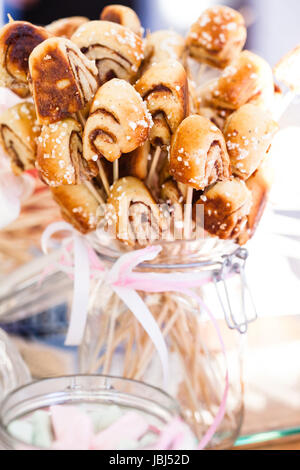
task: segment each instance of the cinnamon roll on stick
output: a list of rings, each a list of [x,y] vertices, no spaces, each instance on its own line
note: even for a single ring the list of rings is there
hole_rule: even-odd
[[[300,45],[299,45],[285,55],[274,68],[274,72],[276,79],[280,82],[284,83],[288,88],[296,93],[300,93]]]
[[[223,69],[227,66],[236,58],[243,48],[245,44],[247,35],[244,19],[240,13],[226,6],[214,6],[204,11],[197,21],[191,27],[186,39],[186,43],[190,56],[194,58],[198,61],[214,67]]]
[[[4,86],[10,89],[20,97],[25,99],[30,93],[28,82],[28,58],[35,47],[52,35],[43,28],[35,26],[33,24],[23,21],[12,21],[0,29],[0,86]]]
[[[139,147],[129,154],[124,156],[123,158],[126,159],[126,164],[127,174],[135,177],[141,180],[145,180],[148,174],[148,166],[149,158],[152,158],[150,153],[151,149],[150,141],[146,141],[144,144]]]
[[[185,41],[183,37],[177,33],[173,31],[165,30],[161,30],[147,35],[145,42],[145,56],[144,71],[153,65],[168,60],[173,60],[181,62],[184,54],[185,48]]]
[[[98,200],[94,195],[85,185],[81,184],[82,185],[65,185],[57,187],[51,189],[52,194],[55,201],[60,206],[62,217],[82,234],[86,234],[96,230],[103,217],[103,211],[100,210],[100,206]]]
[[[273,111],[274,119],[279,120],[297,95],[300,95],[300,45],[294,48],[294,49],[284,56],[274,68],[274,74],[277,80],[282,83],[288,88],[287,92],[275,95],[277,99]]]
[[[170,217],[173,222],[173,232],[175,241],[182,238],[182,232],[184,216],[183,206],[185,198],[177,184],[173,179],[169,179],[161,185],[160,197],[167,205],[169,209],[169,213]]]
[[[93,61],[88,60],[84,54],[68,39],[54,37],[45,41],[34,49],[29,58],[29,67],[32,85],[32,91],[37,113],[38,121],[42,124],[50,124],[69,117],[84,108],[91,100],[94,96],[98,87],[98,71]]]
[[[256,170],[266,156],[270,149],[273,138],[278,129],[278,125],[271,117],[271,115],[258,107],[251,104],[246,104],[240,108],[227,119],[224,130],[224,134],[231,163],[233,174],[246,181]]]
[[[54,187],[62,185],[77,185],[97,175],[98,171],[96,164],[93,162],[88,163],[83,157],[82,140],[82,126],[74,119],[70,118],[47,126],[43,126],[41,134],[38,139],[36,168],[38,169],[40,177],[47,185]]]
[[[132,86],[126,81],[117,79],[113,79],[100,87],[95,97],[91,107],[90,114],[85,126],[83,140],[83,152],[84,156],[87,161],[96,161],[101,172],[101,156],[111,162],[115,162],[115,180],[117,179],[118,169],[118,160],[122,154],[131,152],[143,144],[148,139],[152,121],[147,109],[140,96]],[[104,176],[103,182],[107,192],[109,193],[109,186]],[[99,175],[103,178],[103,174]]]
[[[252,196],[252,202],[251,209],[247,217],[247,222],[240,234],[238,242],[241,245],[245,244],[254,234],[257,228],[265,209],[274,178],[274,171],[269,157],[267,157],[251,177],[246,181],[246,185]]]
[[[74,16],[72,17],[62,18],[53,22],[46,26],[46,30],[52,34],[53,36],[62,37],[70,39],[72,36],[80,26],[89,21],[89,19],[85,17],[79,16]]]
[[[268,63],[263,59],[254,53],[245,50],[238,56],[236,60],[226,67],[218,80],[211,85],[211,103],[214,107],[234,110],[249,102],[254,102],[259,99],[261,103],[267,108],[271,107],[274,97],[274,84],[272,70]]]
[[[170,152],[170,173],[176,180],[193,188],[199,190],[203,190],[209,185],[221,180],[225,180],[229,178],[231,174],[230,167],[230,162],[226,147],[225,139],[221,131],[207,119],[201,116],[195,115],[191,115],[184,120],[179,126],[172,140]]]
[[[112,4],[105,7],[102,11],[100,18],[101,20],[116,23],[128,28],[134,32],[137,36],[143,36],[144,30],[141,25],[141,23],[135,11],[130,8],[123,5],[116,4]]]
[[[40,132],[40,128],[37,124],[36,120],[36,116],[33,103],[25,102],[17,104],[0,115],[0,142],[5,152],[10,156],[11,166],[15,174],[19,174],[27,170],[34,169],[35,167],[36,151],[36,140]]]
[[[160,155],[161,148],[169,146],[173,135],[179,125],[188,114],[189,109],[188,84],[186,73],[182,65],[178,62],[170,60],[169,61],[161,62],[149,68],[136,84],[135,87],[144,100],[152,116],[154,124],[150,133],[150,142],[157,150],[153,158],[147,181],[151,183]]]
[[[247,224],[247,218],[250,212],[252,201],[251,193],[247,188],[245,183],[238,179],[234,179],[226,181],[219,182],[205,191],[196,204],[204,204],[204,228],[208,233],[221,239],[231,239],[236,240]]]
[[[170,173],[178,183],[182,183],[188,186],[186,200],[185,223],[185,234],[188,238],[190,234],[191,215],[193,195],[193,189],[203,190],[209,185],[219,181],[226,180],[231,176],[230,162],[226,147],[225,140],[221,131],[207,119],[201,116],[195,115],[191,115],[180,124],[172,140],[170,152]]]
[[[106,218],[108,225],[114,225],[117,239],[131,246],[138,244],[142,246],[151,243],[159,238],[164,228],[163,220],[158,205],[145,185],[139,179],[132,177],[126,177],[115,182],[108,197]]]
[[[105,21],[92,21],[80,27],[72,37],[72,41],[78,46],[88,59],[95,60],[99,75],[100,85],[114,78],[118,78],[133,82],[135,79],[144,55],[143,40],[129,29],[116,23]]]

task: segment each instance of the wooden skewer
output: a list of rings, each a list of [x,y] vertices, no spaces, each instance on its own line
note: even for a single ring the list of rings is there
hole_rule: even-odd
[[[161,153],[161,147],[157,146],[151,164],[149,172],[147,179],[147,182],[146,182],[148,186],[151,186],[153,178]]]
[[[113,174],[114,182],[118,180],[119,178],[119,161],[118,159],[113,162]]]
[[[102,164],[101,159],[98,158],[97,163],[99,171],[99,174],[103,184],[106,194],[109,195],[110,191],[110,186],[108,181],[107,176],[104,169]]]
[[[193,188],[189,186],[187,190],[186,203],[185,202],[184,215],[184,238],[186,239],[190,239],[191,237],[192,214],[192,208],[193,192]]]
[[[95,197],[100,204],[105,204],[105,202],[99,193],[95,188],[91,182],[89,181],[85,181],[85,184],[86,186],[89,190]]]

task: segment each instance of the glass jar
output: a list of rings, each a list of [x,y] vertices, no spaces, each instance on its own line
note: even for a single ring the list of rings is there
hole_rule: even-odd
[[[0,401],[13,389],[22,385],[30,381],[31,379],[29,371],[26,365],[20,355],[17,349],[3,330],[0,329]]]
[[[227,361],[218,338],[218,334],[205,309],[192,298],[179,292],[138,292],[158,324],[165,338],[169,352],[170,380],[166,391],[178,401],[182,413],[200,441],[213,423],[223,398],[227,366],[229,375],[229,386],[224,419],[207,447],[223,449],[231,447],[238,435],[242,422],[243,410],[242,351],[250,313],[245,312],[246,291],[243,268],[247,252],[232,244],[222,244],[211,239],[204,243],[182,241],[162,244],[162,251],[154,261],[137,267],[139,272],[150,273],[193,273],[195,279],[199,279],[199,287],[194,289],[215,317],[226,348]],[[163,379],[159,358],[149,337],[132,313],[105,281],[100,286],[95,282],[92,293],[92,298],[83,342],[80,349],[80,370],[84,373],[99,373],[117,375],[147,383],[159,387],[163,387]],[[108,270],[119,257],[120,253],[109,245],[102,245],[94,242],[100,258]],[[201,280],[208,277],[212,281],[202,285]]]
[[[10,424],[16,420],[28,420],[33,413],[39,410],[49,410],[50,406],[58,405],[87,406],[96,412],[98,407],[115,405],[125,411],[134,411],[141,414],[147,422],[159,426],[163,426],[179,415],[179,409],[176,401],[159,389],[137,382],[116,377],[83,375],[45,379],[31,383],[16,390],[6,397],[0,408],[0,449],[5,450],[30,449],[41,450],[41,448],[25,444],[12,435],[8,430]]]
[[[48,377],[73,374],[77,372],[77,357],[75,348],[66,348],[64,344],[68,326],[69,307],[71,303],[73,284],[72,280],[58,268],[58,261],[62,253],[59,249],[49,255],[40,256],[20,267],[5,277],[0,284],[0,327],[10,335],[28,366],[33,377],[38,379]]]

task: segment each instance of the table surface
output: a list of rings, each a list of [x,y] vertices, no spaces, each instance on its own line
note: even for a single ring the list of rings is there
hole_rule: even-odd
[[[298,360],[300,353],[300,316],[285,316],[287,317],[261,318],[249,326],[248,347],[246,356],[244,373],[245,379],[245,418],[242,430],[242,435],[250,435],[300,427],[300,369]],[[287,437],[269,441],[264,434],[257,436],[267,441],[249,445],[238,447],[238,449],[285,450],[300,450],[300,434],[290,433]]]

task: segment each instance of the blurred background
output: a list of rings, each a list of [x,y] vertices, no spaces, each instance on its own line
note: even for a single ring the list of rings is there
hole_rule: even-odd
[[[247,47],[261,54],[273,64],[290,48],[300,41],[298,20],[300,13],[300,0],[228,0],[224,2],[220,0],[132,0],[115,2],[133,7],[138,13],[146,29],[155,30],[163,28],[172,28],[183,34],[200,14],[202,10],[214,4],[226,4],[243,12],[249,27]],[[0,0],[3,12],[2,21],[7,21],[7,13],[11,14],[14,19],[25,19],[37,24],[46,24],[60,17],[76,15],[86,16],[92,19],[98,19],[100,12],[104,6],[112,2],[100,0],[87,0],[83,2],[79,0]]]
[[[298,98],[281,119],[281,132],[277,135],[272,150],[275,169],[275,182],[269,211],[265,216],[256,236],[249,246],[250,256],[248,266],[248,276],[259,315],[259,320],[251,326],[249,334],[251,353],[246,364],[246,375],[248,384],[246,400],[247,419],[244,430],[245,434],[284,428],[300,428],[300,372],[298,362],[295,358],[300,354],[300,189],[299,179],[300,171],[300,104]],[[203,0],[134,0],[114,2],[130,6],[136,10],[146,30],[173,29],[184,35],[204,9],[215,4],[225,4],[239,10],[244,15],[248,28],[247,48],[261,55],[273,66],[286,53],[300,42],[299,18],[300,14],[300,0],[294,0]],[[0,0],[1,21],[6,23],[9,12],[15,20],[24,19],[37,24],[47,24],[60,17],[79,15],[97,20],[103,7],[111,2],[94,0]]]

